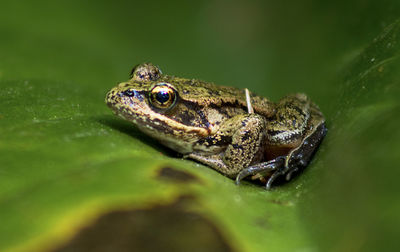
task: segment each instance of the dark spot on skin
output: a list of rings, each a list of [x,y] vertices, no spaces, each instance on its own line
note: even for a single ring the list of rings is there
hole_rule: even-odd
[[[169,167],[164,167],[159,170],[158,177],[159,178],[163,180],[168,180],[174,182],[184,183],[199,182],[199,179],[195,176],[187,172],[182,171]]]
[[[207,92],[211,97],[218,97],[220,94],[218,90],[212,90],[208,89]]]
[[[296,119],[293,119],[292,122],[292,127],[295,128],[296,126]]]
[[[193,123],[194,123],[196,118],[195,116],[190,110],[186,109],[181,111],[180,112],[179,110],[177,114],[171,117],[172,118],[177,121],[186,125],[194,126]]]
[[[267,131],[268,135],[274,136],[278,134],[280,134],[286,131],[282,130],[269,130]]]
[[[225,136],[223,135],[218,139],[213,136],[209,136],[205,138],[200,139],[197,143],[199,145],[216,146],[225,146],[230,144],[232,140],[233,139],[229,136]]]
[[[236,107],[239,107],[239,100],[236,99],[234,103],[235,108]]]
[[[205,124],[208,123],[208,120],[204,114],[202,110],[198,110],[198,114],[200,117],[201,121],[203,125],[207,125]]]
[[[236,144],[232,144],[232,147],[235,149],[243,149],[243,146]]]
[[[174,203],[167,205],[156,205],[152,207],[143,209],[123,210],[118,210],[102,215],[92,224],[79,231],[69,242],[54,250],[54,252],[85,252],[90,251],[103,252],[116,251],[120,252],[139,251],[234,251],[232,249],[215,224],[198,213],[187,209],[196,203],[193,197],[187,196],[179,199]]]
[[[250,132],[246,131],[246,133],[242,136],[241,140],[244,142],[250,138]]]
[[[294,105],[290,107],[295,110],[297,112],[303,117],[306,117],[306,115],[304,111],[300,108],[297,106]]]

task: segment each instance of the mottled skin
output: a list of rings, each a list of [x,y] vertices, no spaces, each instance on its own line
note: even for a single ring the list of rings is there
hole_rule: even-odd
[[[296,94],[285,97],[276,104],[265,98],[250,93],[247,104],[245,92],[237,88],[219,86],[198,80],[175,77],[162,74],[159,68],[149,63],[145,63],[134,68],[129,81],[121,83],[109,91],[106,97],[106,103],[119,116],[135,124],[141,131],[158,140],[165,145],[189,158],[196,160],[209,166],[231,178],[236,178],[237,185],[244,178],[250,176],[254,180],[259,180],[266,183],[266,189],[270,188],[273,181],[279,176],[285,175],[288,181],[292,173],[307,166],[312,156],[326,132],[323,116],[316,105],[311,102],[304,94]]]

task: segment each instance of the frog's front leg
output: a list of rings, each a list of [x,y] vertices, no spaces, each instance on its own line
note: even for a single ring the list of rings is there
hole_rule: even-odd
[[[200,146],[204,146],[205,141],[209,144],[209,148],[213,148],[224,145],[226,148],[218,154],[207,154],[207,152],[196,151],[186,156],[209,166],[231,178],[235,178],[240,171],[245,167],[258,163],[263,159],[266,127],[265,122],[265,118],[257,114],[242,114],[233,117],[222,124],[219,131],[214,135],[202,140],[197,144]],[[226,139],[231,139],[231,142],[226,142]]]
[[[292,173],[307,166],[311,159],[313,154],[326,133],[326,129],[323,117],[317,106],[310,102],[305,95],[299,94],[295,95],[286,97],[281,100],[278,105],[275,117],[271,119],[267,126],[267,137],[268,141],[266,149],[267,162],[261,163],[248,167],[240,172],[236,178],[236,183],[239,184],[242,179],[248,176],[253,175],[252,179],[259,179],[266,182],[266,188],[269,189],[276,178],[285,174],[287,180],[290,180]]]

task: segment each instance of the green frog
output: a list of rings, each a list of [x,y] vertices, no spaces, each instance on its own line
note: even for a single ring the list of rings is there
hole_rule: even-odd
[[[266,98],[258,96],[248,91],[230,87],[220,86],[199,80],[176,77],[163,74],[160,68],[150,63],[146,63],[136,66],[131,73],[131,79],[116,86],[107,93],[105,101],[114,113],[137,126],[141,131],[184,156],[209,166],[230,178],[236,179],[236,185],[244,178],[260,181],[269,189],[274,181],[281,176],[289,180],[295,172],[307,166],[327,131],[324,117],[318,107],[303,94],[288,95],[275,103]]]

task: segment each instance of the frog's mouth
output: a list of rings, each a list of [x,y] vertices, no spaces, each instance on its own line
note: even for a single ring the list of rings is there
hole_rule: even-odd
[[[188,126],[175,121],[161,114],[154,113],[150,114],[143,113],[143,111],[137,112],[137,111],[122,109],[123,110],[117,109],[111,104],[112,111],[121,118],[132,123],[141,131],[152,138],[154,138],[163,143],[163,144],[176,151],[183,154],[191,152],[193,145],[199,138],[203,138],[209,135],[208,129]]]

